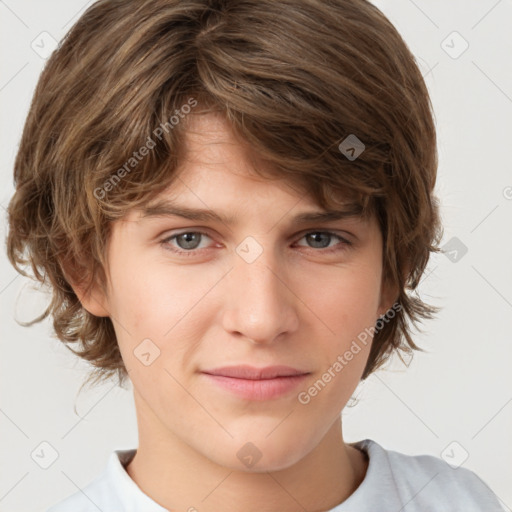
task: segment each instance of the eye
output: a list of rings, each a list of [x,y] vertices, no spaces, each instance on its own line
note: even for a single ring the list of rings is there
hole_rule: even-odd
[[[197,250],[208,247],[200,247],[203,237],[211,239],[206,233],[200,231],[196,232],[187,231],[169,236],[160,242],[165,249],[180,255],[189,256],[193,256]],[[311,231],[304,234],[299,240],[306,239],[308,244],[312,244],[308,248],[313,250],[320,249],[314,252],[324,253],[328,253],[346,250],[352,243],[339,235],[328,231]],[[339,241],[334,246],[330,247],[332,240]],[[304,247],[302,244],[298,246]]]
[[[305,234],[300,240],[305,239],[311,244],[313,249],[322,249],[316,252],[328,252],[327,253],[345,250],[348,246],[353,245],[349,241],[337,234],[327,231],[312,231]],[[338,243],[331,247],[329,246],[333,239],[338,240]]]
[[[195,250],[199,248],[200,243],[202,237],[210,238],[206,233],[200,232],[183,232],[171,236],[165,239],[161,242],[165,248],[174,252],[181,253],[190,253]],[[177,248],[173,245],[170,244],[175,241],[178,246]]]

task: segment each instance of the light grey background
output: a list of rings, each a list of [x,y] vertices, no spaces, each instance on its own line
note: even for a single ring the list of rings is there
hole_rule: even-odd
[[[419,289],[424,298],[444,308],[437,320],[428,323],[416,342],[429,353],[417,353],[408,369],[397,360],[388,369],[369,378],[357,392],[359,404],[344,411],[344,428],[348,442],[370,437],[387,448],[410,454],[424,453],[451,458],[472,469],[494,490],[508,508],[512,509],[512,371],[512,178],[510,155],[512,128],[512,2],[508,0],[455,1],[383,0],[374,1],[394,23],[417,58],[429,88],[436,113],[440,160],[438,192],[442,202],[446,244],[455,236],[459,252],[434,257]],[[0,256],[1,366],[2,389],[0,410],[1,446],[0,511],[41,511],[89,483],[103,468],[112,450],[137,447],[136,421],[131,393],[109,384],[76,397],[88,369],[52,337],[50,321],[30,328],[20,327],[12,317],[28,320],[43,308],[45,298],[27,288],[28,281],[18,276],[8,263],[4,248]],[[0,0],[1,73],[0,77],[1,127],[1,235],[4,240],[7,231],[5,209],[12,194],[12,166],[33,91],[45,61],[44,54],[53,39],[60,40],[87,5],[82,0],[52,1]],[[51,450],[41,442],[51,443],[59,457],[45,470],[38,465],[51,462]],[[460,244],[466,245],[468,252],[461,257]],[[459,55],[466,41],[470,47]]]

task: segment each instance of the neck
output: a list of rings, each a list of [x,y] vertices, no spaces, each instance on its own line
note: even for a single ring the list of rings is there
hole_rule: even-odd
[[[167,430],[155,432],[154,426],[148,431],[149,425],[139,420],[139,446],[134,457],[125,470],[142,491],[167,510],[188,510],[236,512],[242,509],[247,512],[258,512],[262,510],[280,512],[290,512],[298,510],[325,511],[330,510],[350,496],[363,480],[367,466],[366,456],[360,451],[343,442],[341,420],[338,418],[317,446],[302,459],[288,468],[271,472],[252,472],[238,471],[216,464],[184,443]]]

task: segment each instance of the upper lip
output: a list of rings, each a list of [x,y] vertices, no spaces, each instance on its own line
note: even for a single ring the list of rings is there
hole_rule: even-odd
[[[236,366],[230,366],[212,369],[210,370],[203,370],[202,373],[218,376],[222,376],[234,378],[253,380],[273,379],[279,377],[286,377],[300,375],[304,375],[310,372],[303,371],[289,366],[279,365],[260,368],[247,365],[238,365]]]

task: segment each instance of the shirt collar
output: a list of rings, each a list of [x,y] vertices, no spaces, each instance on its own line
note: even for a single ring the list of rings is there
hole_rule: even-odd
[[[131,477],[130,477],[125,468],[135,455],[136,449],[118,450],[112,453],[109,459],[106,470],[106,479],[110,482],[118,500],[122,505],[122,510],[126,512],[140,512],[142,509],[145,512],[167,512],[167,510],[158,504],[142,491]]]
[[[395,506],[397,511],[402,508],[400,496],[389,460],[385,449],[373,440],[367,439],[355,443],[351,443],[351,445],[367,454],[369,461],[365,477],[356,490],[344,501],[329,512],[372,512],[381,509],[384,504],[386,509],[393,510]]]

